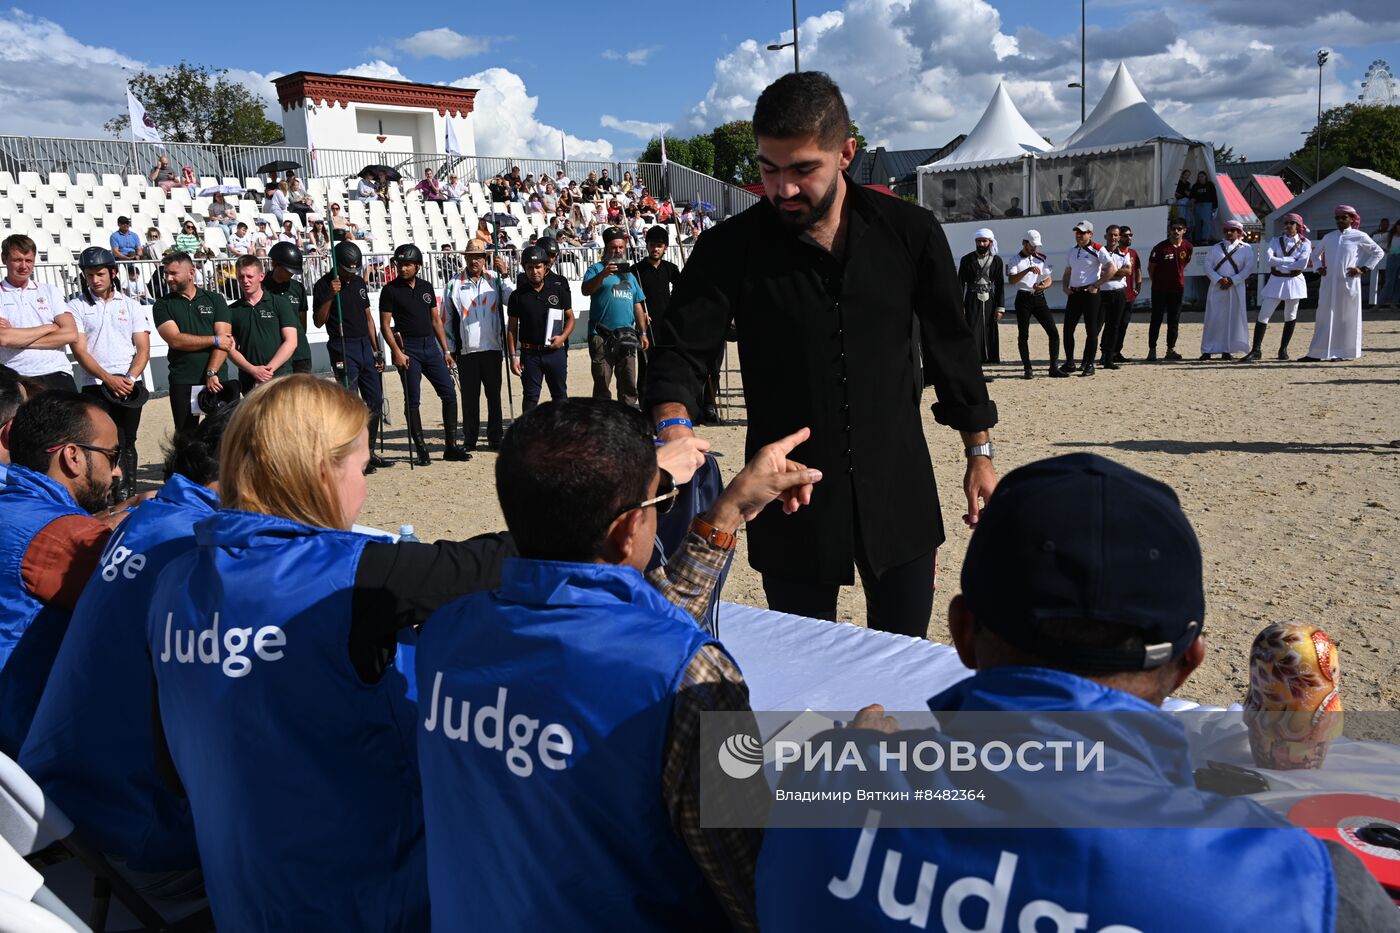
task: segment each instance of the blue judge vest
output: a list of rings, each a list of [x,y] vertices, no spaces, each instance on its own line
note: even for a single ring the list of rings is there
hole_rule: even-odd
[[[1137,716],[1093,716],[1094,740],[1103,739],[1115,764],[1102,774],[1068,774],[1046,801],[1077,819],[1112,818],[1115,807],[1131,806],[1139,816],[1157,812],[1197,813],[1221,827],[1276,823],[1278,828],[1136,828],[954,829],[871,827],[871,816],[882,804],[871,802],[865,829],[770,829],[766,832],[755,877],[759,923],[764,932],[955,930],[1003,931],[1068,929],[1130,933],[1166,930],[1232,933],[1331,931],[1335,919],[1336,885],[1324,843],[1278,818],[1275,822],[1253,801],[1210,794],[1195,789],[1183,727],[1138,698],[1072,675],[1038,668],[1006,667],[979,672],[929,701],[929,707],[954,726],[943,738],[977,738],[959,731],[944,711],[1084,711]],[[980,769],[969,786],[984,789],[988,800],[1036,800],[1037,788],[1009,769],[999,774]],[[956,789],[960,776],[943,769],[909,779],[890,771],[891,790]],[[1038,741],[1081,739],[1063,716],[1036,719]],[[816,771],[793,773],[788,789],[815,790],[838,786]],[[943,806],[974,808],[976,804],[951,801]],[[924,730],[899,735],[939,737]]]
[[[12,464],[0,489],[0,751],[12,757],[19,753],[71,615],[69,610],[47,606],[28,592],[22,580],[22,561],[33,538],[49,523],[62,516],[86,514],[62,485],[40,473]]]
[[[366,536],[307,526],[277,517],[226,510],[195,524],[196,550],[171,562],[160,575],[148,615],[148,644],[155,668],[162,721],[173,759],[190,800],[209,899],[218,928],[241,931],[421,931],[429,926],[421,801],[414,745],[414,714],[401,673],[390,669],[377,685],[361,682],[348,655],[353,583]]]
[[[677,686],[696,651],[713,642],[690,617],[663,600],[636,570],[619,567],[513,559],[505,561],[500,590],[466,596],[438,610],[421,629],[416,661],[421,724],[418,742],[429,850],[429,878],[435,930],[718,930],[729,926],[672,824],[661,795],[663,754]]]
[[[20,756],[20,763],[86,835],[106,853],[117,855],[138,871],[175,871],[197,867],[199,863],[188,800],[169,791],[156,769],[151,717],[152,687],[147,653],[147,612],[159,573],[168,562],[194,548],[194,522],[212,514],[219,504],[215,493],[177,474],[127,518],[111,536],[98,566],[78,602]]]

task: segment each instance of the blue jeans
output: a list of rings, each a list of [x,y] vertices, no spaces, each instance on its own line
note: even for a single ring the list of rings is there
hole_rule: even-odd
[[[1201,243],[1213,237],[1213,227],[1214,209],[1209,202],[1195,202],[1192,206],[1192,243]]]
[[[1388,253],[1385,263],[1385,282],[1379,298],[1379,304],[1394,304],[1400,301],[1400,253]]]

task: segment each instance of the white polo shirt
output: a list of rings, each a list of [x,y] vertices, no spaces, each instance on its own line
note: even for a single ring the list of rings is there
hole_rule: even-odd
[[[109,301],[95,299],[91,304],[83,293],[68,301],[68,310],[72,313],[80,333],[84,334],[87,350],[101,367],[114,376],[126,375],[137,351],[132,338],[135,333],[143,332],[149,334],[154,328],[149,310],[137,301],[118,291]],[[101,380],[79,366],[79,386],[101,385]]]
[[[1016,292],[1034,292],[1035,286],[1051,278],[1052,274],[1047,257],[1037,254],[1026,256],[1019,251],[1007,268],[1008,277],[1028,269],[1036,270],[1026,275],[1016,283]]]
[[[493,272],[484,274],[475,281],[464,274],[453,277],[446,286],[446,301],[456,308],[460,316],[459,339],[460,353],[503,350],[501,334],[504,320],[504,310],[513,289],[513,284],[504,278],[500,279],[502,294],[498,301],[496,291],[496,277]]]
[[[0,316],[6,319],[13,328],[37,327],[54,322],[57,315],[69,312],[63,298],[53,286],[36,282],[32,278],[23,289],[17,288],[6,278],[0,280]],[[27,377],[34,377],[61,372],[71,372],[72,367],[66,352],[62,349],[0,348],[0,363]]]
[[[1070,271],[1068,285],[1072,288],[1079,288],[1090,285],[1094,285],[1107,269],[1117,269],[1107,250],[1098,244],[1091,242],[1088,247],[1070,247],[1067,257],[1067,266]]]
[[[1110,280],[1101,286],[1101,291],[1107,291],[1124,290],[1127,286],[1127,278]],[[1113,261],[1115,266],[1115,270],[1121,269],[1129,263],[1129,258],[1126,254],[1116,251],[1110,251],[1109,256]]]

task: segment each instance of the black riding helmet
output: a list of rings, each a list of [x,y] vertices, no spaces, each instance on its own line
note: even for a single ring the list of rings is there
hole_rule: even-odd
[[[115,272],[117,265],[117,261],[113,252],[100,246],[91,246],[84,249],[79,256],[78,265],[81,270],[109,267]]]
[[[539,237],[534,245],[545,251],[550,259],[558,258],[559,253],[559,248],[554,238],[550,237]]]
[[[395,265],[406,263],[411,263],[421,267],[423,263],[423,255],[421,251],[415,244],[407,243],[397,247],[392,258]]]
[[[303,269],[303,253],[296,245],[286,242],[278,242],[271,247],[268,253],[268,258],[274,265],[279,266],[292,273],[300,273]]]
[[[336,266],[357,270],[361,267],[362,255],[359,247],[354,243],[348,240],[342,240],[333,247]]]

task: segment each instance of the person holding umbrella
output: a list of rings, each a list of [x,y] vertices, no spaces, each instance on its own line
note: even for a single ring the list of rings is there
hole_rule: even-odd
[[[369,411],[368,429],[371,452],[366,472],[392,466],[392,462],[374,452],[380,429],[383,400],[382,374],[384,365],[365,280],[359,274],[362,263],[360,248],[350,240],[341,240],[333,249],[335,267],[314,283],[312,291],[313,322],[327,331],[327,347],[336,381],[346,388],[358,392]]]
[[[414,452],[411,464],[427,467],[431,462],[423,436],[420,409],[421,378],[426,375],[441,400],[446,447],[444,461],[467,461],[472,456],[457,443],[457,401],[451,373],[457,363],[449,349],[442,318],[433,286],[417,275],[423,264],[421,249],[409,242],[398,247],[392,257],[397,274],[381,291],[379,304],[381,331],[405,386],[406,420]]]
[[[120,475],[113,480],[113,502],[122,502],[134,495],[137,464],[136,437],[148,392],[141,378],[150,357],[151,314],[142,304],[124,294],[119,287],[117,259],[112,252],[99,246],[88,247],[79,256],[78,267],[85,284],[83,290],[67,303],[79,332],[72,348],[80,367],[81,392],[94,397],[117,426]]]

